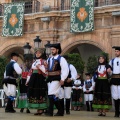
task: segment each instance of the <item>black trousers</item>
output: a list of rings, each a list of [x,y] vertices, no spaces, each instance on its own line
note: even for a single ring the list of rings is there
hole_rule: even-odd
[[[48,96],[49,98],[49,104],[48,113],[52,115],[53,115],[54,105],[55,105],[58,110],[57,114],[62,115],[63,115],[63,111],[62,107],[58,98],[56,98],[55,100],[54,95],[50,95]]]
[[[13,110],[13,99],[12,101],[9,97],[8,99],[7,105],[5,109],[5,110],[9,110],[9,111]]]

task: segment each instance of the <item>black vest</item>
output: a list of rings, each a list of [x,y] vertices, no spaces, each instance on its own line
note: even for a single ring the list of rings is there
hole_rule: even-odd
[[[67,78],[64,83],[64,86],[67,87],[72,87],[73,86],[73,82],[72,81],[68,83],[67,84],[67,79],[72,77],[71,76],[70,64],[68,64],[69,69],[69,73]]]
[[[16,77],[15,76],[15,71],[13,66],[15,62],[13,61],[12,61],[8,63],[6,67],[6,76]]]
[[[2,84],[6,84],[7,87],[7,83],[12,84],[17,86],[16,79],[14,79],[18,77],[18,76],[15,71],[13,66],[15,62],[13,61],[12,61],[8,63],[6,67],[6,75],[8,78],[5,78],[3,79]],[[14,78],[10,78],[8,77],[12,77]]]
[[[51,67],[50,64],[50,57],[48,60],[48,72],[61,71],[60,61],[61,57],[59,54],[58,58],[53,60],[53,63]],[[48,82],[55,81],[60,81],[61,79],[61,75],[54,75],[52,76],[48,76],[47,80]]]

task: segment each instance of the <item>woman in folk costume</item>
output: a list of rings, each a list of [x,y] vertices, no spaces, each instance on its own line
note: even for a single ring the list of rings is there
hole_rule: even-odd
[[[95,87],[94,94],[93,107],[94,109],[98,109],[99,111],[98,116],[106,116],[106,110],[109,110],[112,106],[111,94],[109,81],[108,80],[108,76],[110,72],[108,71],[111,71],[111,67],[107,64],[106,59],[107,58],[101,55],[98,60],[98,65],[95,72],[96,76],[97,76],[95,80]]]
[[[22,70],[22,73],[21,78],[19,82],[19,86],[18,99],[18,108],[21,108],[20,112],[22,113],[24,110],[25,107],[26,109],[26,113],[30,113],[29,108],[28,110],[27,99],[27,92],[28,86],[25,85],[27,78],[27,76],[31,67],[31,63],[30,62],[26,60],[25,62],[26,63],[21,66]]]
[[[80,111],[80,107],[83,105],[82,92],[82,85],[83,87],[81,80],[80,75],[78,75],[77,79],[74,81],[72,89],[73,90],[72,97],[72,105],[75,111]]]
[[[35,60],[32,65],[31,70],[31,75],[27,77],[26,86],[28,83],[28,106],[29,108],[33,108],[37,109],[37,113],[33,114],[36,115],[40,115],[45,111],[43,110],[47,109],[46,96],[47,85],[45,80],[46,78],[46,68],[45,66],[47,65],[45,59],[46,58],[45,49],[41,48],[40,50],[40,48],[36,50],[35,53]]]

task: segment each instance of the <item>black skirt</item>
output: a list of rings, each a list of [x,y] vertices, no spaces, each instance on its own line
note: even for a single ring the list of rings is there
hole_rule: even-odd
[[[47,86],[47,84],[45,80],[45,77],[41,74],[37,73],[33,73],[31,76],[28,86],[28,106],[32,108],[43,109],[47,108],[46,101]]]
[[[112,103],[111,98],[111,94],[110,85],[107,79],[97,79],[95,84],[94,97],[93,103],[93,107],[97,109],[110,109],[112,106],[111,107]]]
[[[27,89],[28,87],[24,84],[26,83],[26,79],[21,79],[19,83],[20,94],[21,93],[27,93]]]

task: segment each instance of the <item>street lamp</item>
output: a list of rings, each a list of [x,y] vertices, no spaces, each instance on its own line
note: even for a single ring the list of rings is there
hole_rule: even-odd
[[[23,46],[24,50],[24,54],[30,54],[30,51],[31,47],[27,41],[26,45]]]
[[[42,40],[38,37],[40,36],[36,36],[36,38],[34,40],[34,45],[35,49],[40,48],[42,47],[41,42]]]
[[[47,43],[48,44],[44,45],[46,50],[46,54],[48,58],[51,52],[50,45],[51,45],[49,40],[48,42],[47,40]]]
[[[30,52],[31,47],[28,42],[23,46],[24,50],[24,59],[27,60],[32,60],[33,58],[33,56]]]

